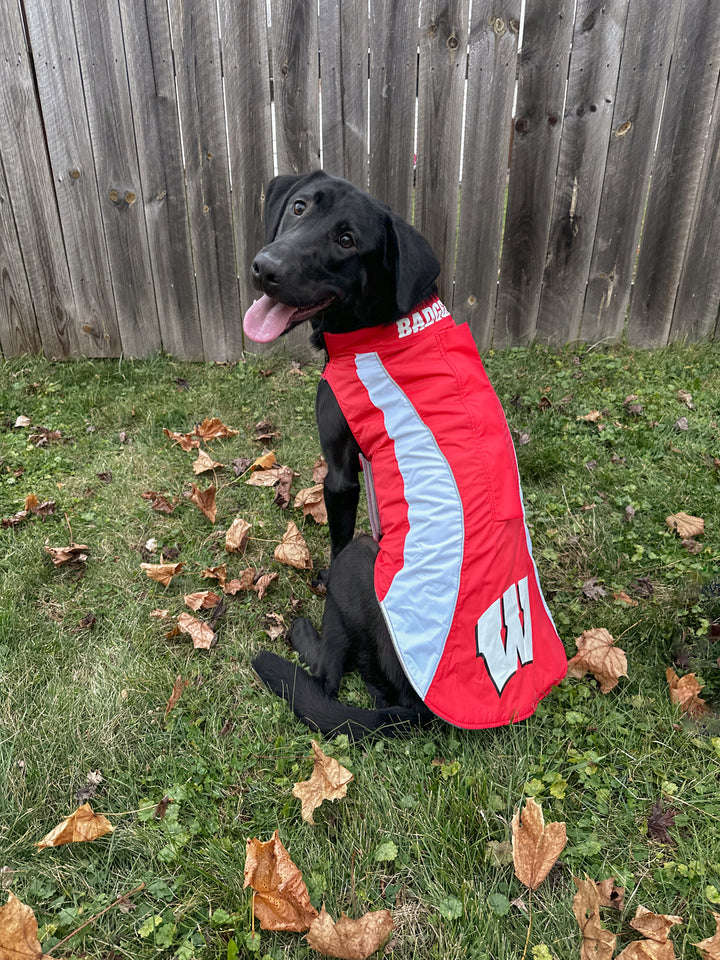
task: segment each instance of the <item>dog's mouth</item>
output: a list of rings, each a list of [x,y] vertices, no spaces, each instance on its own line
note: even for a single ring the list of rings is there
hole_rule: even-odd
[[[245,314],[243,322],[243,328],[246,335],[255,342],[266,343],[271,342],[287,332],[293,327],[329,306],[335,298],[331,296],[314,305],[302,306],[296,306],[285,304],[264,294],[259,300],[255,301]]]

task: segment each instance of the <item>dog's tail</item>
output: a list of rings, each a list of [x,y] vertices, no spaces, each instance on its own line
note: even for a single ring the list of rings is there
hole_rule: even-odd
[[[271,691],[287,700],[297,717],[310,727],[329,737],[345,734],[352,740],[356,742],[376,732],[386,736],[395,736],[412,726],[424,725],[434,717],[423,705],[418,709],[399,706],[376,709],[366,709],[349,706],[327,695],[318,681],[299,666],[270,652],[262,651],[252,660],[252,666],[263,682]]]

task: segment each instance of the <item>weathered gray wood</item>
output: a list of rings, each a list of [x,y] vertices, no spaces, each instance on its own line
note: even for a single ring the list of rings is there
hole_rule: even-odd
[[[160,336],[146,229],[143,212],[144,204],[137,157],[118,0],[71,0],[99,196],[101,213],[123,354],[134,357],[146,356],[160,348]]]
[[[302,0],[283,0],[282,4],[273,3],[270,35],[276,127],[278,169],[280,173],[304,173],[320,167],[319,77],[317,4]]]
[[[415,117],[417,78],[417,50],[419,39],[418,14],[420,0],[370,0],[370,94],[369,119],[370,153],[369,190],[372,195],[386,203],[401,217],[413,223]]]
[[[672,340],[686,339],[696,341],[713,335],[720,308],[720,85],[716,89],[710,131],[706,143],[703,163],[680,285],[675,303],[670,336]]]
[[[478,347],[482,349],[491,343],[497,292],[498,276],[516,69],[520,0],[506,0],[501,5],[492,0],[473,0],[469,52],[465,137],[454,292],[452,312],[457,322],[469,322]]]
[[[84,95],[70,0],[58,0],[49,5],[41,0],[27,0],[25,7],[49,154],[52,166],[65,250],[76,308],[73,333],[75,352],[88,356],[118,356],[122,349],[112,288]]]
[[[592,343],[604,338],[615,339],[622,333],[632,286],[633,273],[651,173],[654,147],[661,114],[669,64],[681,6],[680,2],[669,4],[661,17],[648,16],[646,5],[632,0],[628,13],[601,201],[586,294],[581,330],[582,339]]]
[[[35,320],[32,298],[24,268],[21,251],[4,173],[0,163],[0,354],[6,357],[37,353],[43,348]]]
[[[610,135],[622,44],[628,9],[628,0],[608,0],[600,5],[594,0],[579,0],[577,7],[550,231],[535,339],[560,345],[578,339],[597,222]]]
[[[73,296],[68,273],[59,214],[55,201],[52,175],[49,167],[41,117],[36,97],[29,53],[17,3],[0,4],[0,155],[4,172],[2,221],[4,270],[8,272],[2,283],[8,324],[3,339],[3,347],[10,352],[22,352],[35,346],[37,333],[47,356],[63,356],[79,352],[79,343],[75,335]],[[21,248],[22,274],[17,258],[16,243]],[[25,283],[31,303],[22,292]]]
[[[268,44],[265,0],[244,0],[243,4],[230,1],[220,4],[226,103],[233,188],[232,194],[241,303],[243,313],[258,296],[250,282],[250,266],[255,254],[264,243],[263,210],[264,189],[273,175],[273,167]],[[250,342],[246,341],[245,349],[256,349]]]
[[[162,346],[167,353],[186,359],[203,359],[203,345],[195,284],[173,63],[173,56],[166,4],[149,4],[144,0],[120,0],[120,6],[139,170],[142,187],[142,202],[147,230],[149,255],[153,278]]]
[[[433,247],[441,262],[441,271],[438,279],[439,295],[447,302],[451,302],[453,289],[459,196],[461,138],[468,39],[468,0],[431,0],[422,4],[419,67],[419,77],[416,191],[415,225]]]
[[[657,346],[667,343],[701,170],[704,144],[717,81],[720,58],[720,8],[715,0],[688,0],[683,8],[674,49],[656,156],[637,266],[637,273],[630,309],[627,332],[630,342],[645,346]]]
[[[190,226],[205,358],[221,361],[238,358],[243,348],[240,301],[238,289],[227,138],[226,133],[217,11],[214,3],[187,3],[182,0],[168,0],[175,58],[181,127],[183,136]]]
[[[498,347],[525,344],[534,338],[547,248],[555,178],[562,127],[563,107],[573,24],[574,1],[570,0],[528,0],[519,72],[518,94],[497,307],[493,343]]]
[[[367,189],[369,168],[367,135],[368,95],[368,50],[369,36],[367,2],[356,0],[319,0],[319,29],[322,119],[323,166],[328,173],[344,177],[363,189]]]

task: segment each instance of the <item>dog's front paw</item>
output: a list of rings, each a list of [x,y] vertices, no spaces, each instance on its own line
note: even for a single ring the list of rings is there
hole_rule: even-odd
[[[311,581],[310,587],[313,593],[322,596],[326,595],[330,569],[328,568],[324,568],[319,571],[316,578]]]

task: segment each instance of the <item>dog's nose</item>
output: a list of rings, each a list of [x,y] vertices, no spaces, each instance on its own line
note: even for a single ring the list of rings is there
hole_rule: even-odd
[[[251,275],[252,281],[257,290],[261,290],[270,295],[278,291],[280,285],[281,275],[281,264],[270,254],[263,251],[259,251],[251,266]]]

